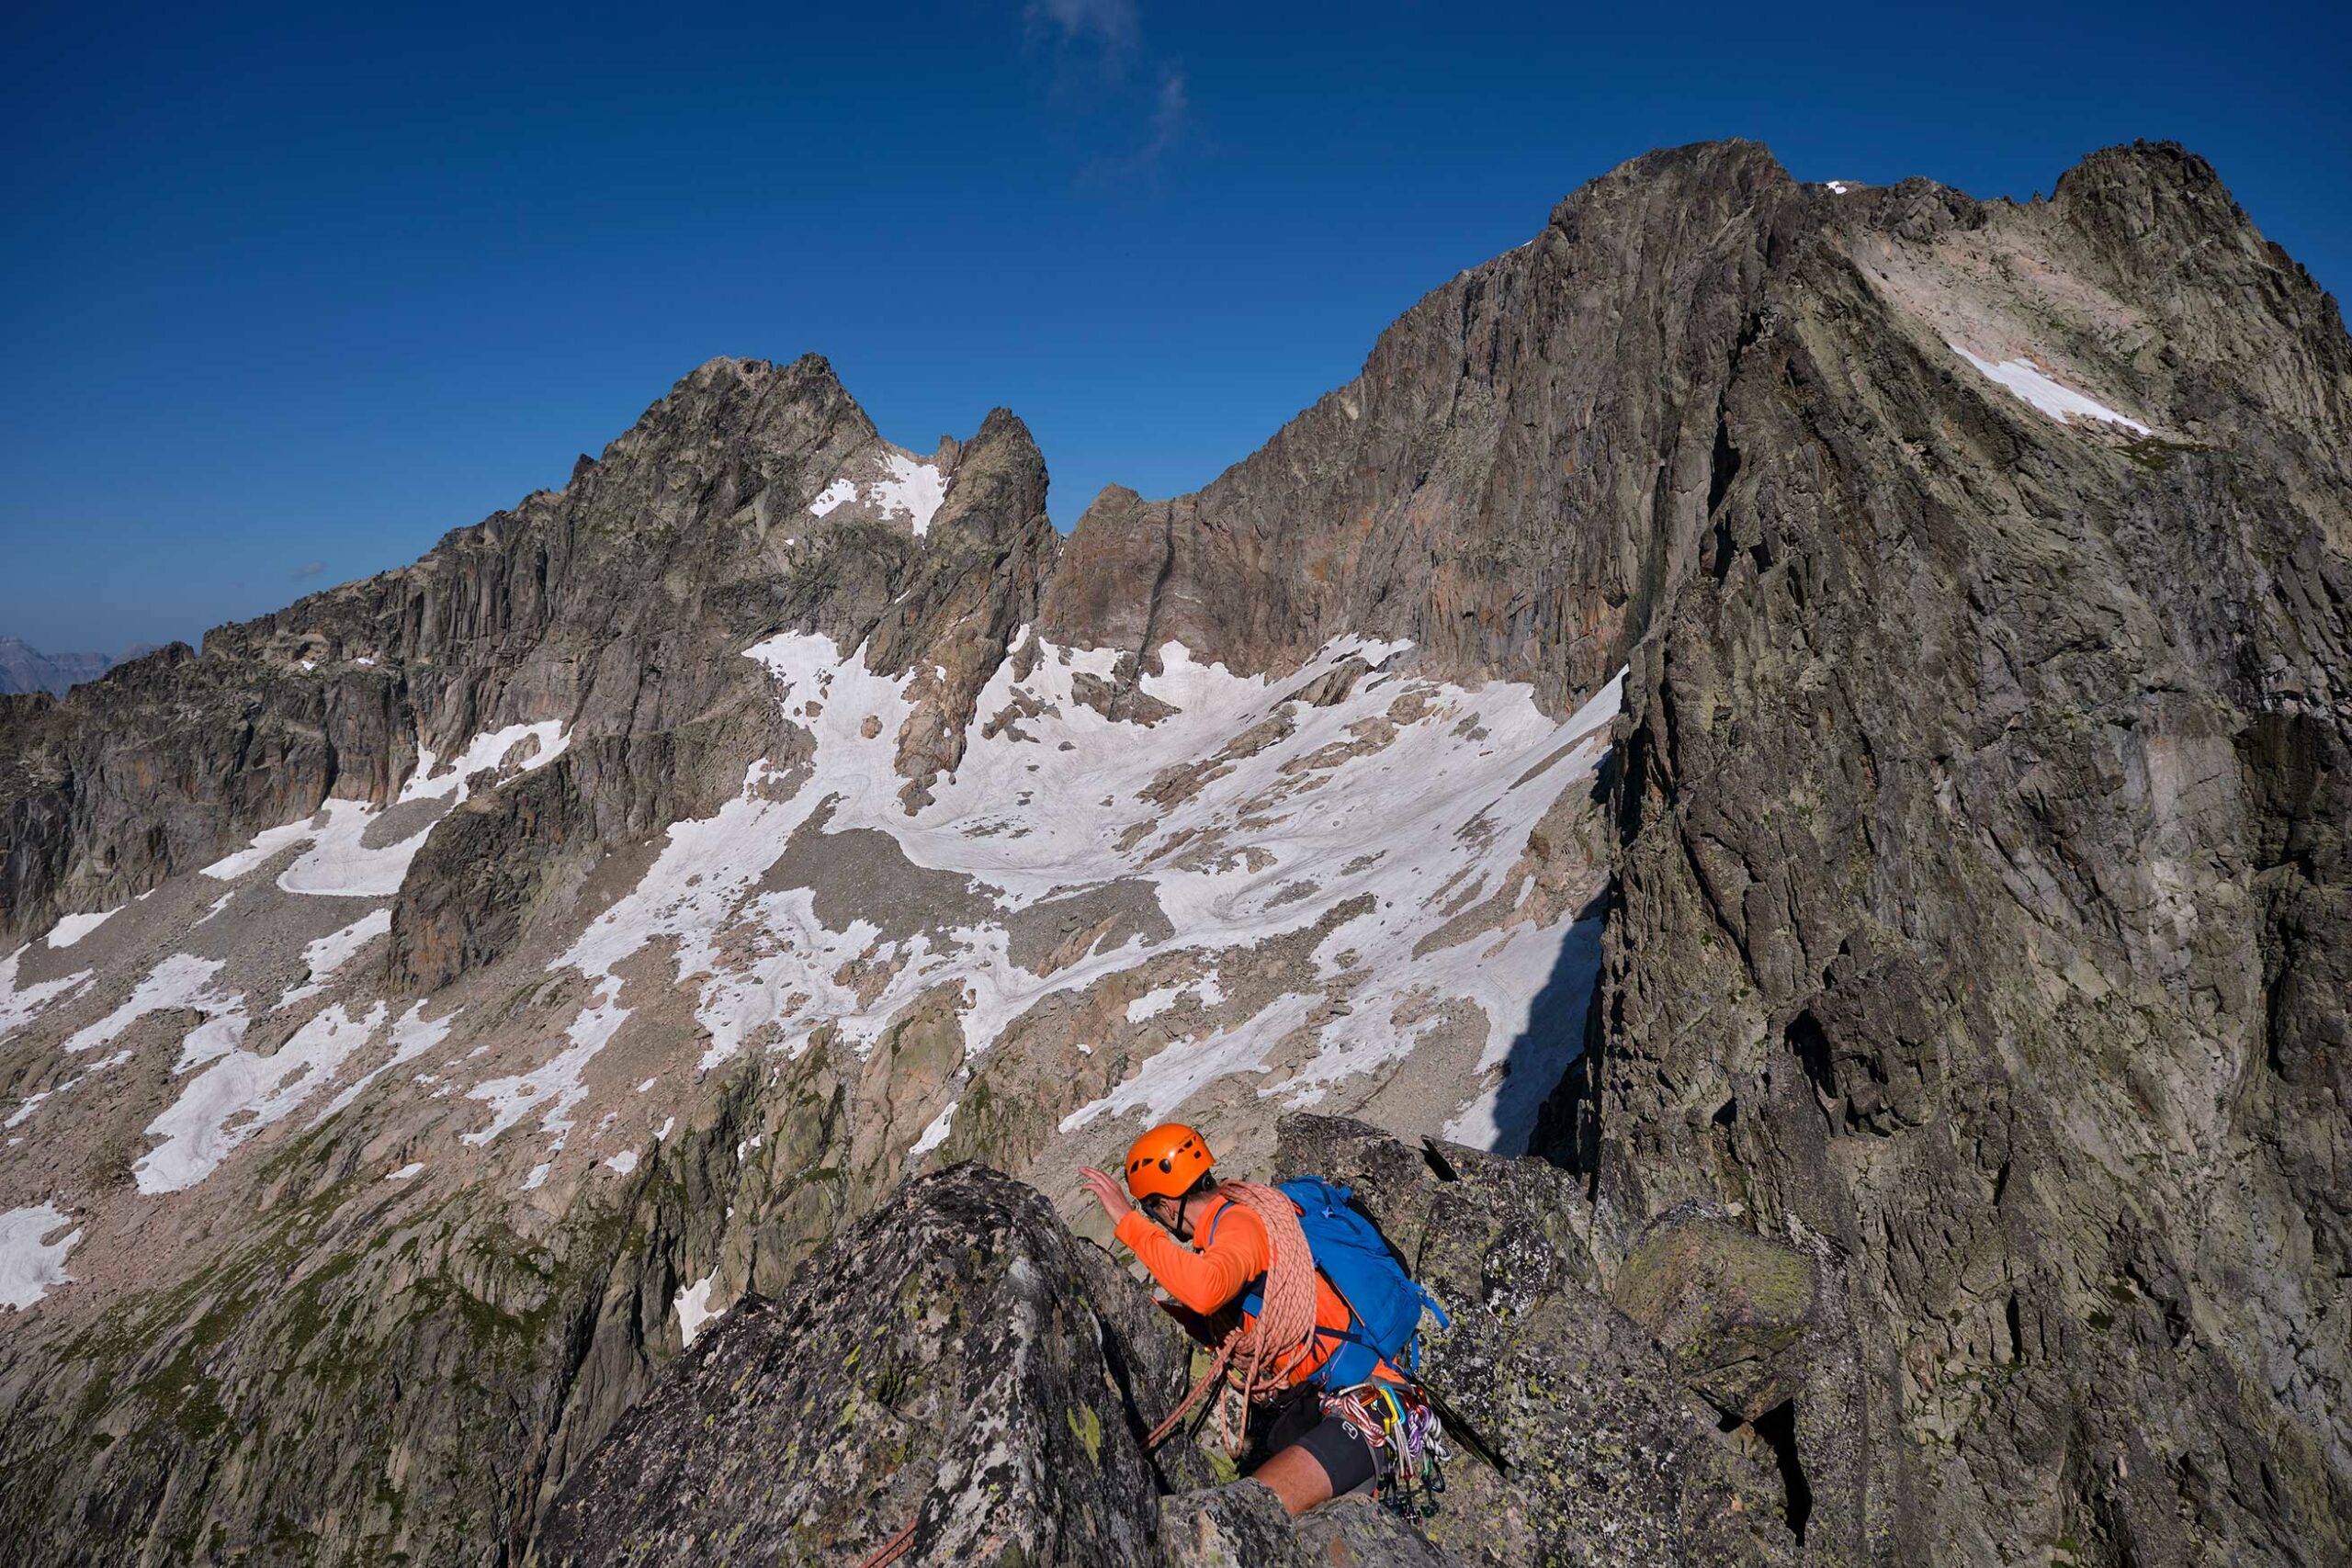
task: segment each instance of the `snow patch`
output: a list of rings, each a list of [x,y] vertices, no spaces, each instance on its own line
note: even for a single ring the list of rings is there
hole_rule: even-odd
[[[257,832],[245,848],[200,868],[202,874],[220,880],[233,880],[254,870],[287,848],[312,840],[317,835],[311,827],[315,813],[300,820]]]
[[[567,728],[560,721],[550,720],[513,725],[477,736],[447,765],[447,773],[430,750],[420,746],[417,765],[398,798],[401,803],[430,798],[449,798],[453,807],[469,798],[469,779],[479,772],[498,767],[528,740],[533,748],[515,758],[516,773],[533,772],[554,761],[569,748]]]
[[[278,886],[286,891],[325,896],[388,897],[396,893],[429,829],[394,845],[368,848],[363,838],[377,813],[374,808],[358,800],[331,799],[305,820],[257,832],[248,847],[202,868],[204,874],[221,880],[233,880],[246,874],[286,849],[301,846],[306,850],[277,877]]]
[[[72,1216],[48,1202],[0,1213],[0,1305],[20,1311],[29,1308],[54,1288],[73,1281],[63,1266],[67,1256],[84,1236],[78,1226],[54,1241],[48,1238],[73,1223]]]
[[[1204,1008],[1213,1008],[1222,1003],[1227,998],[1213,971],[1196,979],[1153,989],[1128,1004],[1125,1013],[1130,1023],[1141,1022],[1169,1011],[1187,994],[1197,995]]]
[[[379,1001],[363,1018],[351,1019],[341,1003],[330,1007],[309,1021],[271,1055],[260,1056],[237,1048],[226,1052],[188,1083],[176,1102],[148,1125],[147,1134],[164,1140],[133,1165],[138,1190],[148,1195],[181,1190],[204,1179],[252,1135],[280,1120],[332,1077],[344,1060],[367,1043],[385,1020],[387,1006]]]
[[[1125,1012],[1129,1023],[1141,1022],[1171,1010],[1179,999],[1191,989],[1189,983],[1157,987],[1130,1002]]]
[[[388,1180],[407,1180],[424,1171],[424,1166],[422,1161],[410,1163],[386,1173],[383,1179]]]
[[[2037,366],[2022,360],[2007,360],[1996,365],[1981,358],[1955,343],[1949,345],[1976,369],[2062,425],[2077,417],[2087,417],[2122,425],[2145,436],[2153,434],[2150,427],[2049,378]]]
[[[130,1059],[133,1052],[126,1049],[94,1063],[82,1073],[48,1089],[28,1095],[0,1126],[0,1130],[12,1130],[30,1118],[40,1105],[55,1096],[68,1092],[89,1077],[112,1069]]]
[[[675,1297],[674,1307],[680,1322],[683,1346],[690,1348],[707,1322],[724,1314],[725,1308],[712,1310],[707,1303],[717,1273],[715,1269],[699,1280],[681,1289]]]
[[[232,1036],[243,1034],[243,996],[213,990],[212,981],[225,966],[225,962],[176,953],[160,961],[134,989],[132,996],[105,1017],[75,1032],[63,1043],[66,1053],[79,1053],[108,1043],[145,1014],[168,1010],[189,1010],[207,1013],[208,1021],[235,1018]]]
[[[960,1100],[952,1100],[926,1127],[908,1150],[908,1158],[911,1160],[926,1155],[944,1142],[949,1133],[954,1116]]]
[[[388,907],[371,912],[350,925],[308,943],[305,948],[306,981],[286,991],[277,1004],[280,1010],[322,992],[331,976],[369,942],[390,932],[392,914]]]
[[[107,920],[119,909],[90,913],[62,915],[48,935],[47,942],[51,949],[70,948]]]
[[[931,522],[943,502],[947,481],[934,465],[920,463],[904,454],[891,450],[882,457],[880,476],[863,485],[846,477],[836,477],[807,508],[811,515],[821,518],[864,496],[866,503],[884,515],[904,515],[918,538],[926,536]]]
[[[631,1149],[619,1152],[601,1163],[624,1177],[633,1172],[639,1161],[638,1152]]]
[[[30,984],[19,988],[16,979],[26,947],[20,947],[0,960],[0,1040],[4,1040],[44,1012],[50,1006],[70,995],[78,996],[91,982],[96,971],[85,970],[54,980]]]
[[[526,1073],[485,1081],[468,1091],[468,1098],[487,1102],[492,1117],[486,1128],[459,1135],[462,1143],[477,1145],[490,1143],[532,1111],[545,1107],[539,1129],[555,1135],[555,1142],[546,1152],[550,1158],[562,1148],[572,1126],[571,1114],[587,1092],[582,1075],[587,1066],[612,1038],[630,1013],[617,1004],[619,982],[608,976],[596,996],[580,1011],[567,1030],[568,1045],[547,1062]],[[535,1179],[526,1183],[526,1189],[538,1185]]]
[[[887,477],[869,486],[869,498],[884,513],[905,513],[916,536],[925,536],[931,522],[944,500],[946,481],[935,466],[918,463],[894,451],[884,457]]]
[[[829,484],[807,508],[812,515],[822,518],[840,507],[857,499],[858,486],[847,478],[837,478]]]
[[[1061,1119],[1060,1132],[1076,1132],[1102,1115],[1120,1116],[1139,1111],[1147,1122],[1159,1122],[1213,1080],[1238,1073],[1264,1071],[1266,1059],[1285,1038],[1302,1026],[1325,999],[1316,994],[1288,994],[1276,998],[1269,1006],[1237,1026],[1220,1029],[1204,1040],[1171,1043],[1146,1060],[1136,1073],[1107,1094]]]
[[[418,999],[391,1027],[390,1033],[390,1053],[385,1061],[340,1090],[311,1124],[319,1125],[350,1105],[383,1073],[406,1063],[440,1044],[451,1032],[460,1009],[455,1009],[444,1018],[427,1021],[423,1016],[425,1002]],[[431,1083],[430,1076],[420,1076],[417,1081]]]
[[[378,813],[362,801],[338,799],[326,802],[320,812],[324,823],[311,833],[309,848],[277,877],[277,886],[285,891],[316,896],[388,897],[397,894],[413,857],[422,847],[429,829],[395,844],[370,848],[363,837]]]

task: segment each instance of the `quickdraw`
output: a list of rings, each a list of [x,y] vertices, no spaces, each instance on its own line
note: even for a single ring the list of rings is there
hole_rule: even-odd
[[[1444,1442],[1443,1424],[1427,1399],[1415,1390],[1375,1381],[1321,1397],[1324,1413],[1343,1419],[1374,1455],[1376,1498],[1400,1516],[1433,1517],[1439,1510],[1438,1495],[1444,1491],[1443,1463],[1453,1456]]]

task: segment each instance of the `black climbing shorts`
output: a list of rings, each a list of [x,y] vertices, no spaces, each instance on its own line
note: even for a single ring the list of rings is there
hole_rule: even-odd
[[[1304,1447],[1329,1477],[1334,1496],[1348,1495],[1375,1479],[1378,1472],[1377,1456],[1343,1417],[1323,1415],[1318,1395],[1309,1385],[1299,1385],[1264,1409],[1253,1426],[1252,1441],[1246,1469],[1252,1472],[1276,1454],[1294,1447]]]
[[[1378,1469],[1375,1455],[1357,1430],[1339,1416],[1328,1416],[1305,1433],[1294,1446],[1303,1448],[1315,1458],[1329,1478],[1334,1496],[1345,1495],[1374,1480]]]

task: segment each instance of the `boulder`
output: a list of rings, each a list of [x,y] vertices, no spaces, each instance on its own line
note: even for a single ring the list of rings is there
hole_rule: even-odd
[[[1690,1215],[1661,1224],[1619,1267],[1611,1294],[1614,1304],[1650,1332],[1669,1357],[1682,1382],[1726,1415],[1751,1423],[1803,1391],[1806,1371],[1804,1354],[1814,1320],[1813,1261],[1803,1252],[1704,1216]]]
[[[1143,1452],[1141,1435],[1182,1393],[1186,1360],[1176,1331],[1102,1252],[1072,1237],[1039,1194],[984,1168],[965,1164],[916,1181],[813,1257],[778,1299],[747,1298],[685,1355],[563,1487],[531,1560],[548,1568],[723,1560],[833,1567],[861,1559],[911,1526],[906,1562],[1157,1567],[1158,1493],[1169,1484]]]

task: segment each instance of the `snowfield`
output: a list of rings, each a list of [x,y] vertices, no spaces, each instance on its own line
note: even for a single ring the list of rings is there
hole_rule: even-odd
[[[1498,682],[1476,692],[1384,672],[1408,648],[1343,638],[1280,683],[1196,661],[1180,642],[1165,643],[1141,693],[1173,711],[1148,724],[1107,717],[1077,699],[1079,676],[1111,677],[1116,655],[1036,643],[1025,629],[981,697],[964,761],[911,818],[899,801],[894,738],[913,710],[910,678],[878,676],[821,637],[784,634],[747,650],[770,671],[782,710],[815,735],[814,774],[787,794],[769,763],[753,764],[739,795],[711,818],[675,825],[652,869],[555,962],[603,987],[570,1031],[571,1045],[531,1072],[476,1087],[494,1115],[467,1141],[492,1139],[539,1105],[550,1159],[561,1148],[587,1064],[619,1028],[615,967],[658,941],[674,940],[676,978],[696,984],[707,1071],[754,1043],[797,1055],[821,1024],[862,1052],[910,1000],[944,984],[958,989],[967,1053],[985,1054],[1012,1021],[1051,994],[1082,989],[1157,953],[1190,949],[1209,956],[1315,926],[1343,904],[1363,904],[1321,943],[1325,976],[1358,976],[1345,1029],[1321,1028],[1319,1054],[1281,1089],[1288,1104],[1314,1105],[1329,1086],[1408,1055],[1432,1018],[1424,1004],[1464,998],[1484,1016],[1490,1077],[1528,1033],[1532,1002],[1561,965],[1590,976],[1598,934],[1530,920],[1450,944],[1425,945],[1454,908],[1498,891],[1536,822],[1570,784],[1590,780],[1622,697],[1614,681],[1564,724],[1544,716],[1526,688]],[[982,914],[888,935],[876,919],[826,923],[814,889],[756,886],[797,833],[886,834],[911,866],[950,874]],[[1173,1040],[1126,1083],[1064,1121],[1073,1130],[1104,1114],[1163,1115],[1214,1078],[1255,1071],[1326,999],[1320,991],[1272,999],[1254,1016]],[[1174,936],[1157,945],[1135,935],[1043,975],[1012,961],[1006,919],[1047,899],[1117,884],[1144,885]],[[1448,1125],[1453,1135],[1493,1147],[1523,1148],[1537,1102],[1575,1049],[1554,1043],[1546,1061],[1521,1055],[1510,1097],[1498,1082],[1470,1095]],[[1315,708],[1289,694],[1351,662],[1371,667],[1343,701]],[[1129,1009],[1131,1022],[1152,1018],[1176,1002],[1155,992]],[[1224,999],[1214,976],[1185,987],[1212,1007]],[[945,1113],[922,1134],[933,1147],[948,1132]]]
[[[1579,1011],[1598,960],[1598,925],[1534,895],[1530,834],[1567,790],[1589,788],[1622,698],[1612,681],[1564,722],[1544,716],[1523,685],[1463,687],[1413,674],[1409,645],[1343,637],[1288,676],[1238,675],[1170,640],[1134,683],[1134,717],[1102,712],[1121,656],[1048,643],[1025,627],[981,694],[962,759],[910,815],[897,766],[898,738],[931,689],[930,670],[882,676],[822,637],[785,633],[750,647],[783,716],[814,742],[806,768],[757,761],[715,814],[669,827],[649,867],[548,964],[549,979],[583,987],[584,998],[537,1035],[483,1038],[427,1073],[396,1072],[444,1044],[462,1022],[458,1007],[375,995],[356,959],[390,931],[393,897],[430,826],[389,845],[368,841],[378,809],[340,798],[200,869],[228,888],[187,921],[192,934],[252,888],[355,901],[343,924],[307,940],[262,990],[235,960],[164,951],[90,999],[93,970],[20,983],[27,948],[0,960],[0,1036],[79,1002],[59,1058],[84,1064],[20,1096],[6,1126],[20,1145],[78,1085],[132,1058],[121,1039],[142,1017],[189,1013],[130,1177],[144,1198],[189,1190],[297,1110],[312,1128],[389,1089],[447,1105],[436,1136],[485,1151],[519,1128],[533,1136],[524,1192],[574,1167],[631,1174],[639,1156],[604,1138],[616,1118],[589,1105],[594,1064],[632,1027],[620,972],[652,948],[690,1002],[705,1073],[752,1051],[798,1056],[820,1028],[860,1056],[918,998],[948,998],[962,1041],[964,1075],[1041,1002],[1093,989],[1150,962],[1158,983],[1116,990],[1078,1057],[1123,1042],[1118,1081],[1059,1119],[1065,1133],[1173,1113],[1204,1090],[1238,1081],[1281,1106],[1312,1106],[1384,1077],[1442,1035],[1450,1066],[1416,1090],[1448,1137],[1516,1152],[1579,1038],[1536,1005],[1547,994]],[[442,760],[424,746],[397,803],[460,802],[563,754],[571,735],[548,720],[492,728]],[[860,501],[925,529],[944,491],[933,468],[889,457],[876,480],[822,491],[812,512]],[[953,1084],[928,1106],[906,1157],[929,1156],[950,1138],[962,1096]],[[55,1282],[76,1234],[44,1252],[18,1240],[19,1280]],[[679,1292],[681,1328],[690,1336],[710,1314],[709,1280]],[[1252,979],[1251,955],[1287,941],[1288,980]],[[73,947],[112,913],[62,920],[47,945]],[[692,1071],[640,1081],[631,1096],[691,1088]],[[420,1157],[386,1176],[405,1182],[425,1167]]]

